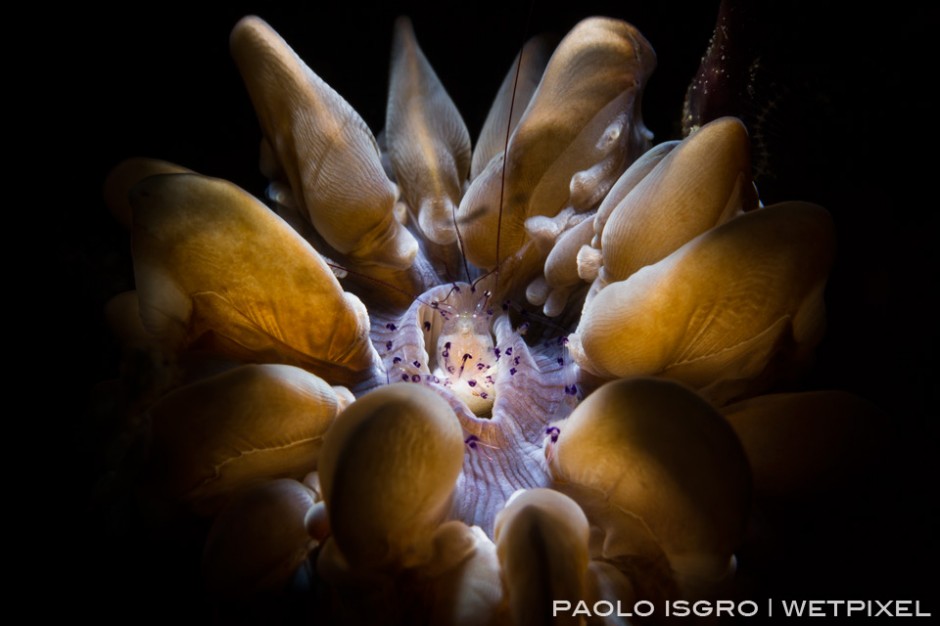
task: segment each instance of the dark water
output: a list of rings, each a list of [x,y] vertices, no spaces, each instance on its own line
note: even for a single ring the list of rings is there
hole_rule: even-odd
[[[475,135],[505,71],[526,34],[527,4],[486,2],[480,8],[426,9],[419,4],[376,10],[353,3],[327,11],[239,2],[215,12],[172,3],[97,13],[86,9],[36,17],[27,24],[61,61],[34,74],[45,128],[53,130],[34,168],[51,173],[61,191],[28,210],[36,216],[35,233],[52,231],[57,272],[40,275],[38,282],[50,286],[55,322],[39,334],[50,339],[41,357],[57,371],[52,408],[43,402],[62,450],[41,455],[60,486],[65,469],[69,478],[53,505],[72,514],[57,530],[68,535],[68,551],[57,544],[43,566],[69,574],[42,578],[48,596],[68,598],[49,608],[118,619],[134,617],[123,604],[131,600],[152,617],[175,617],[196,585],[159,540],[130,541],[89,511],[88,494],[98,467],[85,413],[92,386],[117,374],[117,354],[99,312],[108,296],[132,286],[127,238],[104,208],[99,188],[110,167],[129,155],[163,158],[208,174],[227,178],[259,195],[266,184],[257,169],[258,126],[228,50],[228,32],[239,17],[252,11],[267,19],[313,68],[360,112],[375,132],[382,126],[392,17],[410,12],[420,43]],[[936,490],[927,478],[935,466],[937,386],[935,307],[928,298],[940,285],[933,240],[938,228],[930,138],[935,115],[926,90],[935,73],[936,53],[929,52],[938,19],[927,10],[888,2],[877,15],[861,12],[851,2],[772,2],[755,11],[756,51],[762,61],[753,100],[740,105],[760,132],[758,185],[765,203],[795,198],[824,204],[835,218],[840,245],[827,296],[831,324],[809,386],[847,389],[872,400],[893,416],[897,442],[885,456],[883,471],[841,499],[814,503],[814,511],[788,511],[795,532],[773,553],[741,556],[758,560],[768,572],[752,589],[756,597],[921,599],[938,612],[931,583],[916,573],[936,561],[936,514],[927,512]],[[682,98],[710,37],[716,9],[705,3],[671,3],[631,7],[629,2],[586,2],[562,9],[535,6],[527,34],[550,30],[563,34],[581,17],[602,13],[635,22],[656,50],[660,62],[644,98],[644,118],[658,141],[678,137]]]

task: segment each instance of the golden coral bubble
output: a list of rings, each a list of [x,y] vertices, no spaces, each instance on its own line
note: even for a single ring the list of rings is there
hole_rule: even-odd
[[[119,220],[132,222],[142,324],[126,323],[135,310],[131,295],[115,302],[115,325],[130,343],[151,347],[142,332],[154,331],[160,352],[191,381],[202,376],[187,359],[209,354],[236,379],[244,362],[284,362],[316,372],[333,392],[335,421],[307,462],[286,469],[291,493],[323,493],[320,502],[265,497],[269,465],[234,456],[247,469],[216,494],[245,514],[241,531],[233,514],[219,513],[207,567],[220,589],[245,588],[224,579],[243,570],[249,583],[276,571],[274,587],[286,584],[280,565],[312,549],[302,568],[320,614],[336,622],[521,623],[538,594],[518,591],[529,556],[566,564],[573,590],[588,600],[625,601],[695,596],[729,574],[748,514],[746,456],[763,448],[760,438],[737,437],[705,399],[671,381],[640,379],[599,386],[603,379],[646,373],[686,381],[715,403],[755,393],[806,364],[822,330],[821,294],[831,258],[831,228],[824,210],[806,205],[761,208],[713,227],[754,204],[741,124],[726,118],[682,143],[666,142],[643,154],[651,138],[640,117],[640,98],[656,57],[636,28],[620,20],[593,18],[578,25],[550,59],[542,38],[526,45],[518,83],[506,77],[470,167],[462,121],[406,20],[399,22],[385,131],[377,141],[359,116],[259,18],[245,18],[232,32],[232,49],[262,127],[262,170],[271,180],[266,206],[231,184],[192,173],[165,174],[153,161],[109,183]],[[247,442],[296,432],[249,409],[276,404],[276,390],[248,403],[240,385],[222,385],[180,413],[170,436],[160,434],[147,472],[154,476],[173,455],[191,459],[177,466],[179,475],[200,475],[242,422],[251,426]],[[283,535],[266,537],[241,561],[236,538],[256,528],[263,536],[266,511],[292,510]],[[152,406],[152,414],[171,415],[174,398],[215,387],[213,377],[172,392]],[[521,514],[511,494],[520,488],[558,505]],[[607,282],[578,317],[590,280],[621,263],[628,268]],[[563,530],[543,533],[544,551],[532,552],[520,537],[554,524]],[[296,397],[282,407],[292,424],[315,410]],[[693,223],[687,230],[664,220],[663,197]],[[209,423],[219,439],[186,441],[187,428]],[[520,301],[526,295],[559,320],[547,323]],[[695,180],[695,194],[715,200],[702,209],[689,199],[688,180]],[[194,497],[204,512],[216,511],[210,495]],[[638,203],[629,213],[616,210],[631,195]],[[506,108],[507,96],[518,87],[518,108]],[[468,282],[456,282],[455,258]],[[120,196],[133,187],[127,209]]]

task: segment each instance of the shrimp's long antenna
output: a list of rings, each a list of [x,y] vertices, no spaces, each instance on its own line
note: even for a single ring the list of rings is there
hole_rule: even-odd
[[[452,205],[452,218],[456,235],[458,240],[458,244],[462,261],[467,278],[467,282],[471,284],[472,280],[469,265],[466,258],[466,254],[464,252],[464,245],[456,214],[457,209],[456,205]],[[446,270],[446,263],[445,268]]]
[[[501,174],[500,194],[496,240],[496,263],[495,267],[496,275],[496,287],[499,283],[501,228],[504,203],[504,198],[506,175],[506,164],[508,156],[508,147],[512,125],[512,119],[518,83],[521,72],[522,60],[525,50],[525,41],[530,25],[535,0],[530,0],[529,9],[525,24],[524,32],[516,66],[505,135],[504,140],[503,164]]]
[[[512,117],[525,47],[526,38],[530,29],[535,0],[530,0],[529,7],[523,30],[522,43],[516,65],[504,140],[503,165],[501,173],[500,194],[496,239],[496,263],[493,270],[486,272],[471,282],[469,268],[466,261],[466,257],[463,253],[464,247],[457,220],[454,213],[454,223],[468,280],[472,286],[490,274],[496,273],[496,288],[499,284],[500,248],[501,231],[506,173],[506,157],[512,124]]]

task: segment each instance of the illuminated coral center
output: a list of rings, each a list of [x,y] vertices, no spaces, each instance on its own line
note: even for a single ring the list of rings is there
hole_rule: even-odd
[[[495,399],[498,367],[501,355],[512,357],[512,345],[499,346],[500,341],[506,342],[512,333],[507,320],[505,324],[506,337],[497,340],[494,334],[500,318],[491,306],[492,295],[489,290],[465,283],[452,283],[435,287],[420,295],[402,317],[373,314],[372,341],[385,365],[387,381],[431,384],[445,389],[478,417],[491,417]],[[510,368],[511,376],[516,369]]]
[[[435,357],[437,362],[433,373],[478,416],[490,414],[495,397],[495,378],[499,353],[494,344],[489,316],[484,312],[482,302],[474,312],[459,312],[447,318],[438,337]]]

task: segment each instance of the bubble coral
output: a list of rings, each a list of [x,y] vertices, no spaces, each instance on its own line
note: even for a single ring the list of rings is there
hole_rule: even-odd
[[[726,422],[723,408],[804,373],[824,330],[823,291],[835,248],[831,220],[824,209],[804,202],[761,206],[752,181],[748,136],[741,122],[727,116],[705,123],[683,140],[654,146],[640,114],[643,90],[656,62],[652,47],[633,26],[620,20],[593,17],[580,23],[551,52],[543,39],[531,39],[510,68],[473,152],[465,124],[420,48],[407,18],[396,23],[386,126],[377,139],[352,107],[313,72],[264,21],[250,16],[235,25],[230,45],[262,127],[261,169],[270,180],[266,204],[233,184],[148,158],[126,161],[105,184],[109,207],[132,232],[136,293],[113,301],[109,315],[129,346],[151,358],[160,372],[132,403],[149,441],[139,487],[146,500],[168,518],[198,514],[210,521],[202,567],[210,589],[225,598],[301,585],[331,619],[373,624],[378,612],[387,623],[523,623],[556,593],[581,598],[705,597],[730,579],[748,515],[754,465],[769,484],[786,483],[791,468],[750,458],[765,445],[741,420]],[[539,577],[532,564],[565,574],[557,587]]]

